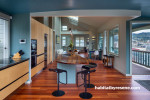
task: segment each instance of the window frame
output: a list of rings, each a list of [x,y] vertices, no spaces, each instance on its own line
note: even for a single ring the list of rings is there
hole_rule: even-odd
[[[65,41],[65,46],[67,46],[67,37],[65,36],[62,36],[62,48],[63,46],[64,48],[63,44],[63,40],[66,40]],[[63,37],[65,37],[65,39],[63,39]]]
[[[9,29],[7,31],[5,30],[7,32],[7,36],[5,36],[5,40],[4,41],[6,45],[4,46],[7,48],[7,52],[5,49],[3,56],[3,58],[9,58],[10,56],[10,19],[12,19],[12,17],[8,15],[1,12],[0,13],[0,19],[2,19],[8,22],[7,24],[7,28],[5,25],[5,28]],[[5,22],[5,24],[6,24],[6,23]]]
[[[119,56],[120,52],[119,46],[120,48],[119,43],[120,45],[120,29],[119,25],[115,25],[115,26],[111,28],[108,32],[108,53],[114,55],[115,56]],[[118,54],[114,53],[115,52],[110,52],[110,31],[115,30],[113,29],[118,28]]]
[[[75,39],[75,46],[77,47],[85,47],[85,38],[84,36],[76,36]],[[81,37],[82,38],[84,39],[84,46],[80,46],[80,45],[80,43],[81,43],[83,42],[80,42],[81,41]],[[77,46],[76,46],[77,42],[76,44],[76,38],[79,38],[79,45],[79,46]]]
[[[104,42],[104,34],[103,33],[99,33],[98,42],[98,48],[102,50],[103,50],[104,46],[103,48]]]
[[[61,28],[62,31],[68,31],[68,26],[67,25],[63,25]],[[67,27],[66,30],[62,30],[65,28],[63,28],[64,26]]]

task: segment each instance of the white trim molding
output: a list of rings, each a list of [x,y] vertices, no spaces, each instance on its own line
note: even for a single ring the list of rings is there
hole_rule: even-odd
[[[28,80],[24,83],[27,84],[31,84],[32,82],[32,80]]]
[[[132,74],[126,74],[126,76],[132,76]]]
[[[55,11],[43,12],[39,12],[31,13],[31,16],[113,16],[111,17],[115,16],[113,17],[118,16],[124,16],[133,17],[137,17],[141,16],[141,11],[139,10],[97,10],[99,9],[95,10],[94,9],[92,10],[69,10]]]
[[[89,31],[73,31],[73,33],[72,31],[73,35],[78,35],[83,34],[81,35],[87,34],[91,34],[93,32]],[[71,35],[71,32],[69,31],[61,31],[62,36],[63,35],[66,34]]]
[[[8,15],[1,12],[0,13],[0,18],[8,20],[10,20],[12,17]]]

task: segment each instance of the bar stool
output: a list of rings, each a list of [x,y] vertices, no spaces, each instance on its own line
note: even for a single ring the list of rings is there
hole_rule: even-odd
[[[79,74],[83,74],[84,76],[84,83],[80,85],[80,86],[84,85],[85,89],[85,91],[79,94],[80,97],[84,99],[88,99],[92,98],[92,94],[88,92],[87,91],[87,74],[97,71],[95,69],[93,70],[85,70],[78,72],[77,73],[77,85],[79,88],[78,81],[78,76]]]
[[[95,63],[89,63],[89,65],[85,65],[81,67],[83,68],[80,70],[84,69],[88,70],[89,72],[91,68],[96,68],[97,66],[97,64]],[[96,85],[90,84],[90,71],[88,74],[88,78],[87,82],[88,80],[87,88],[94,88],[95,86]]]
[[[57,73],[57,82],[58,86],[57,90],[52,93],[52,95],[57,97],[62,96],[66,93],[65,92],[61,90],[59,90],[59,83],[61,83],[59,79],[59,74],[65,72],[66,74],[66,83],[62,83],[65,84],[67,84],[67,71],[65,70],[59,69],[55,68],[57,69],[49,69],[49,71],[52,71]]]

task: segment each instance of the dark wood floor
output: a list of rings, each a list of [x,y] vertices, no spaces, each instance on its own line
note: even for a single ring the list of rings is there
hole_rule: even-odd
[[[96,61],[96,62],[98,65],[97,69],[96,67],[96,72],[91,74],[91,83],[95,84],[97,86],[138,86],[142,89],[138,90],[102,90],[88,89],[88,93],[89,92],[93,94],[93,100],[150,100],[150,92],[148,91],[133,80],[140,79],[150,79],[150,77],[149,76],[143,77],[145,76],[141,76],[127,77],[123,75],[114,69],[112,69],[104,67],[101,61]],[[79,93],[83,92],[84,91],[84,87],[83,86],[79,88],[75,85],[67,84],[69,85],[62,85],[60,86],[61,90],[64,90],[66,94],[64,96],[60,97],[55,97],[51,95],[52,92],[57,89],[57,78],[56,73],[52,72],[49,72],[48,69],[52,67],[56,67],[56,62],[55,62],[48,67],[48,68],[37,75],[32,79],[32,83],[29,85],[25,85],[18,89],[13,95],[6,99],[11,100],[80,100]],[[82,82],[83,80],[82,81],[81,77],[79,81]],[[80,66],[79,65],[78,70],[80,70]]]

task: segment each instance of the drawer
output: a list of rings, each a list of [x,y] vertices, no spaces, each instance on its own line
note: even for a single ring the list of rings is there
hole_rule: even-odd
[[[0,89],[4,87],[12,82],[22,76],[26,73],[29,72],[29,61],[24,61],[26,62],[23,62],[19,64],[13,66],[9,68],[5,69],[1,71],[0,72]]]

